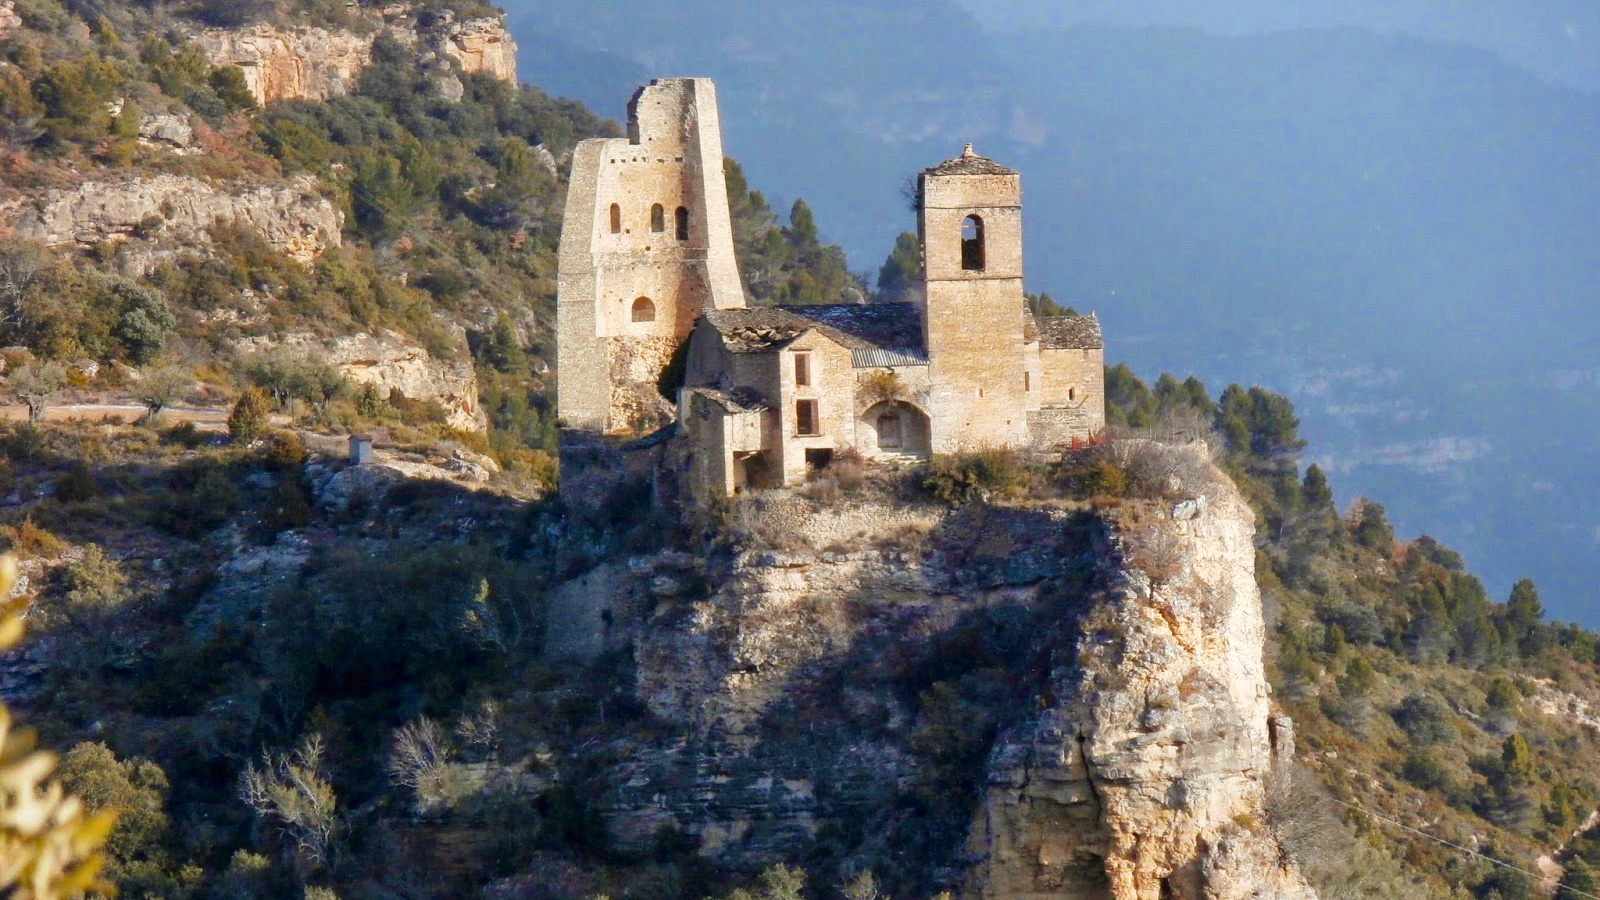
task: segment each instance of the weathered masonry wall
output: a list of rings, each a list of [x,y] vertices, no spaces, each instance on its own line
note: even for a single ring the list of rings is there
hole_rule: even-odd
[[[946,453],[986,446],[1019,446],[1028,442],[1028,389],[1024,347],[1025,303],[1022,285],[1021,180],[1015,173],[999,175],[929,174],[923,174],[920,224],[926,273],[925,338],[931,369],[932,452]],[[977,269],[964,265],[963,233],[972,218],[981,223],[982,265]]]
[[[703,309],[743,307],[744,299],[733,250],[715,88],[708,79],[661,79],[640,90],[630,105],[629,138],[583,141],[575,152],[561,244],[558,283],[559,378],[558,397],[560,416],[571,427],[614,433],[631,431],[639,421],[639,404],[647,399],[677,340],[686,337]]]
[[[1081,439],[1101,434],[1105,429],[1104,351],[1100,349],[1046,349],[1041,351],[1039,394],[1042,407],[1028,415],[1034,445],[1043,448],[1070,445],[1074,438]]]

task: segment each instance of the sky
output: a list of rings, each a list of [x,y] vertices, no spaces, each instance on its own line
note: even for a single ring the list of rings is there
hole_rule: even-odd
[[[1240,34],[1310,27],[1359,27],[1455,41],[1490,50],[1547,79],[1600,93],[1600,0],[960,0],[987,25],[996,28],[1031,28],[1089,23],[1191,27],[1219,33]]]

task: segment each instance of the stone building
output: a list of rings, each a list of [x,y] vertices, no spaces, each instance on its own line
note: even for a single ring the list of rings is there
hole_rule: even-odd
[[[577,150],[561,245],[559,301],[559,410],[572,449],[562,461],[639,471],[640,462],[614,459],[615,453],[659,454],[654,463],[695,496],[727,496],[741,489],[795,485],[846,449],[880,462],[993,447],[1049,450],[1092,439],[1104,429],[1103,340],[1094,316],[1035,317],[1028,311],[1023,290],[1020,174],[966,148],[959,156],[922,172],[917,195],[925,278],[919,301],[784,307],[748,307],[734,257],[713,86],[703,78],[653,81],[633,98],[627,139],[586,141]],[[669,422],[668,430],[630,444],[622,443]],[[662,392],[678,388],[675,410]],[[609,436],[614,454],[597,452]]]

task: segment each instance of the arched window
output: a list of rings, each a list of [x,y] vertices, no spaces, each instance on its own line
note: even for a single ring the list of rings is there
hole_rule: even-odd
[[[966,217],[963,223],[962,236],[962,269],[970,271],[983,271],[985,267],[985,246],[984,223],[978,215],[973,214]]]
[[[679,206],[676,210],[675,216],[676,232],[676,238],[680,241],[688,241],[690,237],[689,220],[689,211],[684,207]]]
[[[651,231],[657,233],[665,231],[665,222],[664,209],[661,204],[654,204],[651,210]]]
[[[610,229],[612,234],[618,234],[622,232],[622,218],[621,209],[619,204],[612,204],[610,208]]]
[[[632,306],[632,321],[637,323],[642,322],[654,322],[656,318],[656,311],[654,303],[647,297],[640,297],[635,300]]]

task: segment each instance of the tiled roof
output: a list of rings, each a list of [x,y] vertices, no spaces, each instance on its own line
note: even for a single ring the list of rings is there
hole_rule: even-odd
[[[880,303],[709,310],[705,314],[706,321],[719,332],[729,350],[738,353],[763,352],[782,348],[810,330],[815,330],[852,351],[889,350],[920,356],[922,339],[921,319],[916,306],[908,303]]]
[[[861,342],[867,346],[849,346],[853,349],[883,349],[905,351],[918,350],[923,342],[922,322],[918,307],[911,303],[887,302],[883,303],[792,306],[779,308],[811,321],[832,328]]]
[[[1092,314],[1088,316],[1037,317],[1037,321],[1040,333],[1042,349],[1104,349],[1104,343],[1098,319]]]
[[[769,408],[759,391],[746,387],[737,387],[730,391],[725,391],[709,387],[697,387],[687,389],[712,401],[729,413],[739,413],[754,412]]]
[[[1017,171],[1001,165],[989,158],[977,155],[970,143],[965,146],[961,155],[926,170],[924,174],[931,175],[1017,175]]]

